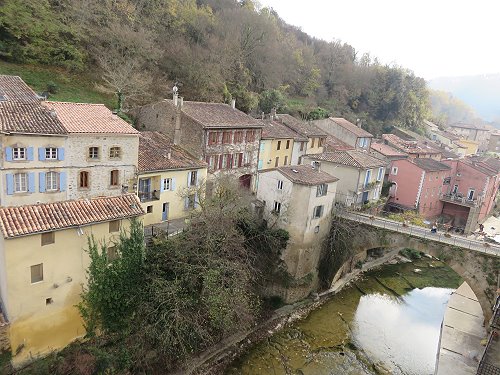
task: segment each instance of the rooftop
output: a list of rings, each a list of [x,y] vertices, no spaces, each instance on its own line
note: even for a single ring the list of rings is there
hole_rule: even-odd
[[[371,144],[371,149],[372,149],[387,157],[391,156],[395,157],[397,156],[406,157],[407,155],[406,153],[398,150],[394,148],[389,145],[383,143],[373,142]]]
[[[339,151],[352,150],[355,148],[354,147],[350,145],[331,135],[328,135],[326,139],[325,146],[327,151]]]
[[[0,207],[0,229],[2,230],[4,238],[12,238],[68,228],[77,227],[115,220],[139,216],[145,214],[136,195],[134,194],[121,195],[121,196],[69,201],[34,205],[29,205],[14,207]]]
[[[261,138],[264,139],[293,139],[303,141],[307,141],[307,138],[305,138],[287,126],[278,121],[274,120],[273,121],[269,120],[263,120],[264,126]]]
[[[329,183],[337,181],[339,179],[310,165],[296,165],[294,166],[284,166],[276,168],[264,170],[258,173],[263,173],[275,170],[279,171],[283,175],[288,179],[293,182],[299,184],[311,186],[319,185],[325,183]]]
[[[412,141],[404,140],[396,135],[394,134],[383,134],[382,137],[388,144],[404,152],[411,154],[438,154],[441,152],[435,148],[430,146],[431,141]]]
[[[114,114],[104,104],[77,103],[48,101],[43,103],[49,110],[53,110],[60,121],[68,133],[90,133],[94,134],[98,133],[113,134],[138,134],[138,131],[125,121],[118,116]]]
[[[459,122],[458,123],[450,124],[449,127],[456,128],[471,129],[475,129],[483,131],[487,131],[490,130],[483,125],[475,124],[470,124]]]
[[[60,120],[42,105],[37,95],[20,77],[14,76],[0,75],[0,119],[1,131],[5,133],[36,134],[59,134],[63,135],[67,133]]]
[[[328,134],[310,122],[306,122],[298,119],[288,114],[278,114],[277,119],[290,128],[301,135],[305,137],[326,137]]]
[[[331,117],[328,119],[337,125],[340,126],[354,134],[358,137],[373,137],[373,135],[360,127],[354,124],[343,118],[333,118]]]
[[[428,172],[443,171],[452,169],[451,168],[451,167],[447,165],[433,159],[429,158],[416,158],[412,160],[413,163],[422,169]]]
[[[173,144],[171,140],[164,134],[157,132],[141,132],[139,136],[139,147],[138,168],[139,172],[156,171],[174,169],[183,169],[204,168],[208,165],[203,161],[201,161],[192,156],[181,148]]]
[[[326,161],[347,166],[358,168],[365,168],[382,167],[386,166],[386,161],[375,157],[363,151],[353,150],[348,150],[346,151],[327,152],[320,154],[312,154],[308,155],[311,159],[318,160]]]

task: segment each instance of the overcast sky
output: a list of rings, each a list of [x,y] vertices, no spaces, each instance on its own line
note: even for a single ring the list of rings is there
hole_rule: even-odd
[[[376,57],[383,63],[395,63],[412,70],[418,75],[427,79],[445,76],[453,76],[500,73],[500,1],[496,0],[354,0],[259,0],[261,5],[273,7],[286,22],[299,27],[308,34],[327,40],[338,39],[351,45],[361,53],[367,52]]]

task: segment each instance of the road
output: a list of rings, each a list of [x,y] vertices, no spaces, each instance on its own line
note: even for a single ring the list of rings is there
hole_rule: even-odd
[[[420,238],[460,247],[469,250],[500,257],[500,246],[495,244],[485,242],[466,238],[462,236],[451,234],[444,235],[444,232],[431,233],[430,229],[412,225],[403,226],[402,222],[399,222],[365,214],[353,212],[339,212],[337,215],[346,219],[393,231],[395,232],[408,234],[412,236]]]

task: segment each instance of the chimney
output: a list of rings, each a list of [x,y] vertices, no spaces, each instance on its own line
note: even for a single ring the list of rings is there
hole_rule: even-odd
[[[174,145],[179,145],[181,140],[181,112],[183,104],[183,97],[178,97],[178,102],[176,106],[175,123],[174,135],[174,139],[173,141]]]
[[[271,111],[270,116],[272,121],[275,120],[276,116],[276,108],[272,108]]]
[[[231,106],[234,111],[235,107],[236,99],[232,99],[231,102]]]
[[[178,104],[178,94],[175,92],[173,95],[173,102],[174,106],[177,106]]]
[[[183,97],[179,97],[179,100],[178,105],[179,109],[182,109],[183,105]]]

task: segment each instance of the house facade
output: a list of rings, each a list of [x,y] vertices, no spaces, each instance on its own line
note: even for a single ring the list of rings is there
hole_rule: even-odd
[[[138,172],[137,193],[146,214],[143,219],[144,225],[148,225],[176,219],[188,217],[191,210],[195,208],[199,199],[198,195],[203,193],[207,176],[207,164],[203,161],[196,158],[177,146],[164,134],[157,132],[141,132],[139,139],[139,157]]]
[[[492,132],[488,143],[488,151],[491,152],[496,153],[500,153],[500,133],[494,132]]]
[[[461,140],[464,140],[477,142],[478,146],[478,152],[483,152],[487,151],[490,135],[489,129],[484,126],[480,125],[463,123],[456,123],[448,125],[450,130],[454,133],[460,136]]]
[[[442,159],[441,151],[433,145],[426,141],[409,140],[405,140],[394,134],[383,134],[382,137],[384,143],[398,150],[407,154],[409,158],[413,159],[418,158],[430,158],[438,161]]]
[[[83,286],[86,282],[86,271],[90,263],[87,251],[88,245],[88,236],[92,235],[99,241],[107,245],[110,253],[115,251],[113,242],[119,234],[120,230],[127,230],[131,219],[142,216],[143,212],[137,197],[133,194],[120,196],[42,204],[0,208],[0,227],[3,235],[0,241],[0,291],[3,313],[8,323],[10,345],[13,355],[12,363],[16,366],[61,348],[85,334],[82,319],[75,305],[79,302]]]
[[[264,203],[264,214],[268,222],[272,222],[290,233],[290,239],[283,256],[288,271],[294,278],[299,279],[311,275],[313,284],[317,283],[317,272],[316,267],[320,251],[318,251],[323,239],[328,235],[332,208],[335,199],[337,178],[309,165],[299,165],[297,166],[284,166],[277,168],[264,170],[260,172],[257,198]],[[309,285],[302,290],[298,289],[284,297],[288,301],[295,301],[305,297],[309,292]]]
[[[361,121],[358,126],[343,118],[334,118],[330,117],[326,119],[314,120],[313,124],[317,126],[324,131],[346,143],[357,150],[364,150],[369,151],[373,136],[372,134],[361,128]]]
[[[174,95],[173,100],[165,100],[138,108],[134,112],[139,129],[143,130],[156,131],[163,133],[173,140],[174,144],[183,148],[198,159],[206,161],[208,165],[209,179],[221,174],[229,174],[238,178],[242,186],[254,189],[258,164],[258,157],[263,123],[236,109],[234,100],[231,105],[219,103],[209,103],[185,101],[181,98]]]
[[[334,175],[339,179],[337,186],[336,201],[349,206],[359,206],[366,203],[379,200],[386,167],[386,161],[374,157],[363,151],[353,150],[346,151],[330,152],[314,155],[307,155],[304,159],[303,163],[309,165],[314,165],[327,173]]]

